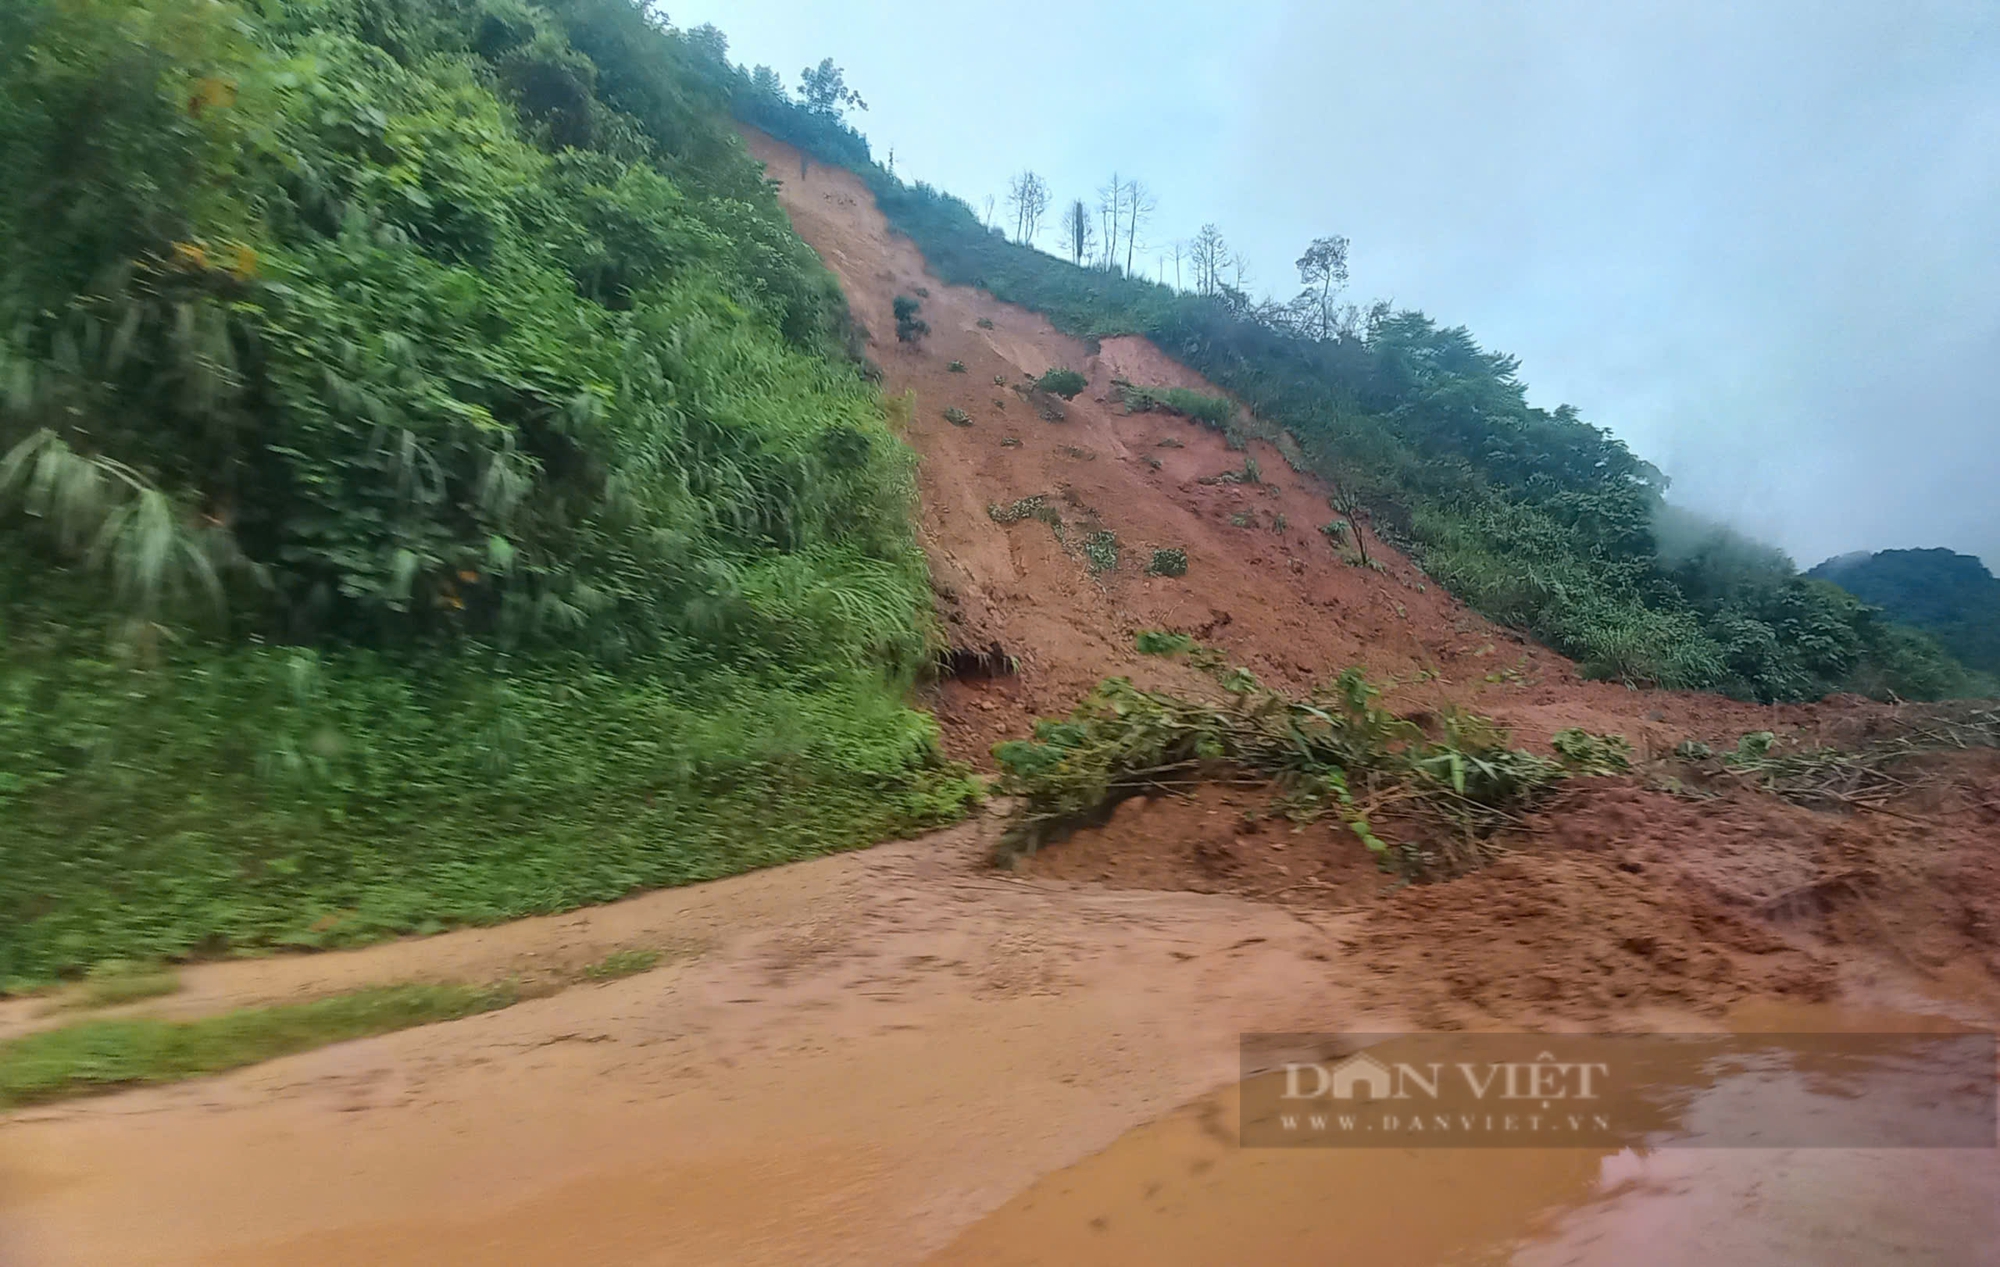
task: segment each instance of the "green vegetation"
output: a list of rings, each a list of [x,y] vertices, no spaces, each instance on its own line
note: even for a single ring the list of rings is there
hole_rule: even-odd
[[[1196,641],[1189,635],[1156,630],[1141,631],[1135,638],[1136,649],[1140,654],[1169,656],[1193,650],[1197,645]]]
[[[1742,735],[1735,749],[1716,760],[1705,744],[1687,743],[1676,750],[1676,757],[1692,765],[1726,772],[1736,783],[1747,779],[1762,789],[1810,808],[1840,811],[1882,809],[1887,802],[1911,795],[1933,779],[1922,759],[1956,751],[2000,747],[2000,708],[1959,704],[1908,710],[1898,717],[1889,734],[1877,734],[1861,746],[1851,748],[1806,741],[1782,742],[1769,730]]]
[[[404,985],[362,990],[309,1002],[256,1008],[184,1022],[143,1019],[86,1021],[0,1043],[0,1109],[138,1085],[165,1083],[228,1070],[334,1043],[509,1007],[520,995],[510,986]]]
[[[1238,412],[1235,406],[1225,398],[1207,396],[1184,388],[1141,387],[1122,380],[1115,380],[1114,385],[1127,413],[1161,412],[1190,418],[1213,430],[1226,431],[1234,422]]]
[[[1065,720],[1039,722],[1033,739],[998,744],[1002,792],[1022,799],[1000,845],[1005,858],[1029,852],[1081,826],[1103,822],[1122,800],[1179,789],[1207,780],[1272,786],[1273,810],[1300,824],[1334,813],[1390,868],[1412,877],[1447,874],[1475,866],[1488,855],[1493,832],[1514,823],[1569,773],[1612,768],[1628,750],[1622,739],[1565,732],[1561,762],[1506,746],[1506,735],[1486,719],[1466,713],[1446,713],[1436,739],[1379,706],[1379,693],[1356,668],[1345,671],[1327,692],[1293,700],[1261,687],[1246,669],[1217,670],[1218,683],[1231,698],[1227,704],[1200,703],[1139,690],[1123,677],[1106,680]],[[1394,844],[1377,833],[1389,820],[1397,824]]]
[[[581,975],[586,979],[600,982],[619,979],[649,971],[660,963],[665,955],[658,949],[637,948],[613,952],[601,960],[584,968]]]
[[[53,1010],[90,1009],[112,1007],[176,993],[182,988],[178,975],[162,965],[138,963],[121,960],[105,960],[94,965],[82,981],[58,1000]]]
[[[961,427],[968,427],[973,425],[971,417],[962,409],[955,407],[948,407],[942,411],[942,417],[950,424]]]
[[[898,295],[892,303],[896,336],[899,342],[913,344],[929,333],[929,325],[918,317],[921,305],[918,300],[906,295]]]
[[[1060,540],[1064,535],[1064,527],[1061,515],[1048,501],[1046,495],[1035,494],[1004,506],[996,504],[987,507],[988,516],[995,522],[1004,525],[1010,525],[1026,519],[1035,519],[1050,525]]]
[[[1303,291],[1292,301],[1254,300],[1227,279],[1233,253],[1211,224],[1189,245],[1193,291],[1131,277],[1111,250],[1095,267],[1057,258],[987,230],[967,203],[922,183],[907,184],[872,163],[861,135],[762,88],[748,72],[718,69],[735,77],[737,108],[745,119],[863,176],[892,225],[913,239],[936,274],[1043,313],[1061,330],[1082,337],[1141,333],[1290,435],[1297,466],[1338,484],[1374,531],[1413,554],[1427,571],[1476,608],[1573,656],[1593,675],[1636,684],[1719,690],[1758,700],[1813,698],[1838,689],[1921,700],[1979,687],[1929,636],[1900,629],[1829,585],[1801,576],[1788,558],[1669,508],[1664,475],[1568,407],[1549,410],[1530,405],[1514,358],[1483,349],[1466,329],[1441,325],[1421,312],[1341,305],[1348,243],[1335,235],[1315,240],[1298,261]],[[1230,403],[1129,385],[1119,387],[1129,409],[1173,407],[1243,443]],[[1136,188],[1117,203],[1134,215],[1147,201]]]
[[[1867,603],[1883,608],[1888,618],[1930,633],[1966,666],[1990,675],[2000,675],[2000,578],[1995,578],[1978,558],[1944,549],[1890,550],[1831,559],[1810,570],[1808,575],[1837,585]]]
[[[1094,574],[1117,570],[1119,562],[1119,544],[1116,534],[1107,530],[1101,530],[1090,533],[1083,547],[1090,571]]]
[[[1042,390],[1067,400],[1072,399],[1086,389],[1088,381],[1082,373],[1066,368],[1053,368],[1036,380],[1036,386]]]
[[[966,367],[962,361],[953,360],[948,362],[946,367],[948,372],[959,373],[966,373]]]
[[[1187,574],[1188,560],[1185,550],[1176,547],[1154,549],[1146,570],[1147,575],[1171,577],[1182,577]]]
[[[973,787],[939,755],[933,722],[902,703],[933,651],[923,562],[911,536],[912,462],[852,351],[860,344],[832,278],[796,236],[733,130],[713,32],[674,32],[628,0],[271,0],[249,8],[203,0],[20,0],[0,20],[0,537],[0,986],[33,985],[110,958],[153,960],[289,945],[326,945],[552,910],[870,841],[958,815]]]

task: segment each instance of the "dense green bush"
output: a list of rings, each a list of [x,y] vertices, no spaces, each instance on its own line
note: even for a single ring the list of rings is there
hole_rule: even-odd
[[[1084,375],[1074,370],[1058,367],[1048,371],[1036,380],[1036,385],[1042,390],[1061,397],[1066,400],[1072,399],[1087,388],[1089,382]]]
[[[920,302],[915,298],[900,294],[893,300],[893,309],[896,335],[899,342],[914,344],[929,332],[929,325],[919,318]]]
[[[208,0],[18,0],[0,25],[0,532],[9,561],[0,627],[1,980],[62,970],[99,958],[304,938],[312,906],[372,912],[335,921],[342,937],[555,907],[878,835],[933,817],[966,791],[901,693],[931,652],[923,564],[911,535],[912,459],[845,350],[853,332],[834,279],[795,235],[727,116],[732,88],[703,33],[677,33],[630,0],[270,0],[246,9]],[[287,722],[285,684],[298,664],[320,664],[316,721]]]

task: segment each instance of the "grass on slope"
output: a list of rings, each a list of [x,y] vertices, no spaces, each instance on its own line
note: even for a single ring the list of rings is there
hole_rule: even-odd
[[[0,629],[0,987],[31,989],[108,959],[157,962],[286,948],[321,948],[547,913],[876,842],[957,819],[976,792],[963,770],[941,758],[934,720],[907,708],[871,674],[693,674],[644,663],[614,673],[582,663],[462,650],[407,662],[372,653],[265,647],[183,647],[151,665],[113,660],[89,634],[48,624]]]
[[[84,1021],[0,1044],[0,1109],[217,1073],[335,1043],[490,1012],[577,982],[606,983],[650,971],[666,958],[664,951],[646,946],[616,950],[557,982],[528,987],[513,981],[477,986],[458,984],[402,984],[372,987],[305,1002],[250,1008],[184,1022],[141,1018]],[[129,971],[113,974],[118,980],[179,983],[170,973]],[[90,1006],[108,1006],[164,993],[156,990],[122,997],[87,996]]]
[[[400,985],[361,990],[303,1003],[249,1009],[183,1022],[148,1019],[107,1019],[82,1022],[0,1044],[0,1109],[140,1085],[165,1083],[220,1072],[338,1042],[469,1016],[509,1006],[521,996],[514,986]]]

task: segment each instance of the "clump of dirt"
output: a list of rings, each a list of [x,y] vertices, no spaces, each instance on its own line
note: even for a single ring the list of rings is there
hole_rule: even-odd
[[[1361,909],[1360,923],[1342,935],[1339,958],[1363,969],[1371,1003],[1409,1011],[1428,1025],[1452,1026],[1496,1020],[1602,1022],[1658,1009],[1715,1014],[1756,995],[1825,1000],[1848,976],[1886,972],[1955,994],[1992,998],[2000,989],[2000,753],[1961,753],[1911,777],[1917,789],[1885,815],[1808,810],[1748,787],[1694,795],[1664,791],[1638,776],[1578,779],[1503,842],[1507,851],[1494,865],[1454,880],[1405,886],[1379,870],[1372,855],[1337,822],[1304,827],[1268,817],[1265,790],[1204,785],[1183,796],[1125,802],[1107,822],[1021,861],[1027,874],[1115,887],[1217,892],[1287,904],[1306,914]]]
[[[1106,824],[1019,860],[1016,869],[1033,876],[1094,883],[1110,888],[1196,891],[1336,906],[1359,905],[1380,896],[1392,882],[1361,842],[1335,817],[1301,825],[1268,814],[1269,797],[1260,789],[1236,789],[1204,783],[1183,796],[1138,797],[1120,803]]]
[[[1548,1017],[1593,1021],[1651,1006],[1716,1013],[1751,995],[1829,996],[1836,978],[1828,957],[1789,942],[1774,929],[1698,890],[1627,871],[1608,859],[1520,854],[1458,881],[1407,888],[1383,904],[1345,948],[1373,975],[1376,998],[1413,1009],[1426,1023],[1446,1027],[1476,1018]]]

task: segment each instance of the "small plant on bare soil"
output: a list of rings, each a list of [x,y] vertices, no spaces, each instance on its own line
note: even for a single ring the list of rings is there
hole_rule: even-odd
[[[1149,655],[1172,655],[1193,650],[1197,645],[1196,640],[1190,635],[1182,633],[1171,633],[1160,630],[1147,630],[1139,633],[1135,639],[1135,647],[1139,653]]]
[[[1046,495],[1036,494],[1007,505],[992,504],[987,507],[988,516],[995,522],[1004,525],[1010,525],[1030,518],[1049,524],[1060,542],[1065,536],[1064,524],[1060,514],[1048,501]]]
[[[993,383],[998,386],[1006,386],[1008,381],[1005,375],[997,374],[993,376]]]
[[[1163,468],[1163,464],[1161,460],[1155,456],[1149,455],[1145,455],[1144,460],[1149,469],[1157,471]]]
[[[953,360],[948,362],[946,367],[948,372],[959,373],[966,373],[966,367],[962,361]]]
[[[1065,422],[1067,415],[1061,400],[1031,383],[1023,385],[1015,385],[1014,390],[1033,405],[1038,415],[1044,422]]]
[[[955,426],[968,427],[974,425],[971,417],[962,409],[955,407],[948,407],[941,412],[945,420]]]
[[[1244,485],[1255,486],[1261,484],[1261,468],[1255,457],[1247,457],[1243,467],[1198,479],[1197,483],[1204,485]]]
[[[1002,439],[1000,443],[1002,447],[1011,448],[1017,448],[1021,447],[1022,441],[1017,437],[1010,436]]]
[[[1334,520],[1320,526],[1319,531],[1328,538],[1331,544],[1337,548],[1345,544],[1349,533],[1349,526],[1345,520]]]
[[[1632,746],[1623,736],[1593,734],[1573,726],[1559,731],[1552,737],[1551,745],[1567,768],[1578,774],[1609,775],[1628,772],[1631,768]]]
[[[1163,448],[1181,449],[1185,447],[1184,443],[1178,439],[1170,436],[1158,441],[1156,447]]]
[[[1189,417],[1213,430],[1224,431],[1235,418],[1236,407],[1225,398],[1207,396],[1184,388],[1157,388],[1141,387],[1124,380],[1113,379],[1113,386],[1128,413],[1162,412]]]
[[[1243,511],[1233,513],[1229,517],[1229,524],[1239,528],[1247,528],[1254,527],[1256,523],[1255,512]]]
[[[1095,453],[1088,449],[1073,445],[1063,445],[1058,450],[1061,454],[1076,460],[1090,461],[1095,459]]]
[[[1090,534],[1084,545],[1084,553],[1093,574],[1117,570],[1119,562],[1119,543],[1115,533],[1105,530],[1100,530]]]
[[[994,329],[994,323],[990,318],[980,317],[975,323],[979,328],[986,329]]]
[[[1180,548],[1162,548],[1154,550],[1146,571],[1148,575],[1171,577],[1184,577],[1188,569],[1188,560],[1185,550]]]

